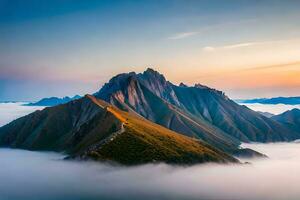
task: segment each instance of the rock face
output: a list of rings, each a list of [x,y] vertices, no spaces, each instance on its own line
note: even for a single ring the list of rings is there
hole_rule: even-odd
[[[237,147],[240,143],[240,142],[202,118],[199,118],[183,110],[179,107],[172,104],[160,97],[160,96],[164,96],[172,102],[176,102],[176,99],[174,95],[169,95],[165,92],[161,91],[157,91],[155,94],[144,85],[145,83],[151,88],[160,88],[162,89],[167,85],[172,94],[176,94],[172,87],[171,83],[167,82],[162,78],[154,83],[150,83],[153,77],[157,76],[156,72],[149,80],[144,80],[144,84],[141,84],[140,79],[146,74],[146,78],[150,78],[149,71],[137,76],[135,73],[123,74],[117,76],[113,78],[95,95],[99,98],[104,100],[114,105],[123,110],[138,114],[152,121],[165,127],[190,137],[201,139],[223,150]],[[157,85],[155,86],[149,86],[150,85]]]
[[[65,152],[74,158],[102,160],[114,161],[122,164],[131,165],[153,162],[162,162],[180,164],[191,164],[207,162],[219,162],[223,163],[232,162],[238,162],[236,159],[216,149],[205,143],[176,133],[163,127],[153,123],[133,113],[124,112],[109,104],[92,96],[88,95],[83,98],[65,104],[47,108],[41,111],[37,111],[33,113],[18,119],[0,128],[0,145],[15,148],[20,148],[32,150],[45,150]]]
[[[287,141],[296,139],[300,137],[299,133],[289,127],[275,121],[236,103],[228,98],[223,92],[198,84],[193,87],[187,87],[177,86],[165,80],[164,76],[151,69],[147,69],[144,73],[138,74],[133,72],[126,74],[121,74],[113,78],[98,92],[94,95],[124,110],[135,112],[152,121],[173,130],[188,136],[199,138],[213,145],[218,145],[219,148],[228,148],[225,146],[236,145],[239,141],[246,142],[264,142]]]
[[[272,119],[284,124],[294,130],[300,132],[300,110],[298,109],[294,109],[287,111],[281,114],[273,116]]]

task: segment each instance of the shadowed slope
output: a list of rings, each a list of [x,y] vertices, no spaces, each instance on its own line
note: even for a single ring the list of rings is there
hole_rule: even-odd
[[[294,109],[287,111],[281,114],[273,116],[272,119],[273,119],[288,126],[296,131],[299,131],[300,133],[300,110],[298,109]]]

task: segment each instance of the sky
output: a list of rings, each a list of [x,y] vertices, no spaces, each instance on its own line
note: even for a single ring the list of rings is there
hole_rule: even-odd
[[[222,90],[231,98],[236,99],[282,96],[300,96],[300,1],[292,0],[183,0],[104,0],[100,1],[68,0],[0,0],[0,101],[29,101],[50,96],[61,96],[91,93],[96,91],[113,76],[119,73],[132,71],[141,72],[150,67],[164,74],[167,79],[176,84],[183,82],[189,85],[199,83]]]

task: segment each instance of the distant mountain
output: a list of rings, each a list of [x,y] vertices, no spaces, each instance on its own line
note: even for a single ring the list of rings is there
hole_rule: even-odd
[[[300,134],[279,123],[260,114],[236,103],[228,98],[223,92],[199,84],[189,87],[183,84],[177,86],[166,80],[163,75],[151,69],[147,69],[144,73],[137,74],[133,72],[125,74],[120,74],[114,77],[94,95],[110,103],[121,109],[137,113],[148,119],[165,127],[188,136],[201,139],[223,150],[228,150],[228,148],[239,144],[239,141],[246,142],[264,142],[287,141],[299,138]]]
[[[238,100],[239,103],[252,103],[269,104],[280,104],[295,105],[300,104],[300,97],[277,97],[273,98],[262,98],[256,99],[242,100]]]
[[[256,111],[258,112],[258,113],[266,117],[270,118],[274,116],[274,114],[267,112]]]
[[[208,162],[219,162],[223,163],[234,162],[238,162],[236,159],[203,142],[176,133],[170,130],[149,121],[133,113],[124,112],[109,104],[92,96],[88,95],[80,99],[64,104],[53,107],[48,107],[41,111],[37,111],[14,121],[0,129],[0,145],[15,148],[20,148],[32,150],[44,150],[64,152],[68,153],[71,158],[88,159],[112,161],[127,165],[132,165],[153,162],[162,162],[180,164],[190,164]]]
[[[25,106],[55,106],[61,104],[67,103],[73,100],[75,100],[81,98],[81,96],[77,95],[73,96],[75,97],[69,97],[67,96],[62,98],[56,97],[44,98],[36,102],[25,104]]]
[[[281,114],[273,116],[272,119],[277,121],[283,123],[288,126],[292,129],[300,132],[300,110],[298,109],[294,109],[287,111]]]

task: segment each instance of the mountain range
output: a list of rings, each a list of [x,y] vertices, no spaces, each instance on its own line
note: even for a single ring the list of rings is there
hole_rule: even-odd
[[[166,80],[165,76],[150,68],[141,74],[133,72],[120,74],[114,77],[97,92],[61,105],[46,108],[16,120],[0,129],[0,145],[4,146],[34,150],[48,150],[66,152],[70,158],[105,160],[115,161],[124,164],[138,164],[152,162],[161,162],[187,164],[200,163],[209,161],[218,162],[239,162],[232,156],[256,156],[261,154],[250,149],[242,149],[238,146],[243,142],[274,142],[295,140],[300,138],[300,130],[282,120],[278,120],[275,116],[269,118],[236,103],[230,99],[221,91],[199,84],[190,87],[184,84],[176,85]]]
[[[77,95],[73,96],[75,97],[69,97],[67,96],[62,98],[56,97],[54,97],[44,98],[36,102],[32,102],[24,105],[27,106],[55,106],[61,104],[67,103],[73,100],[75,100],[81,98],[81,96]]]
[[[283,104],[292,105],[296,105],[300,104],[300,97],[276,97],[272,98],[261,98],[255,99],[241,100],[237,100],[237,102],[242,103],[252,103],[269,104]]]

